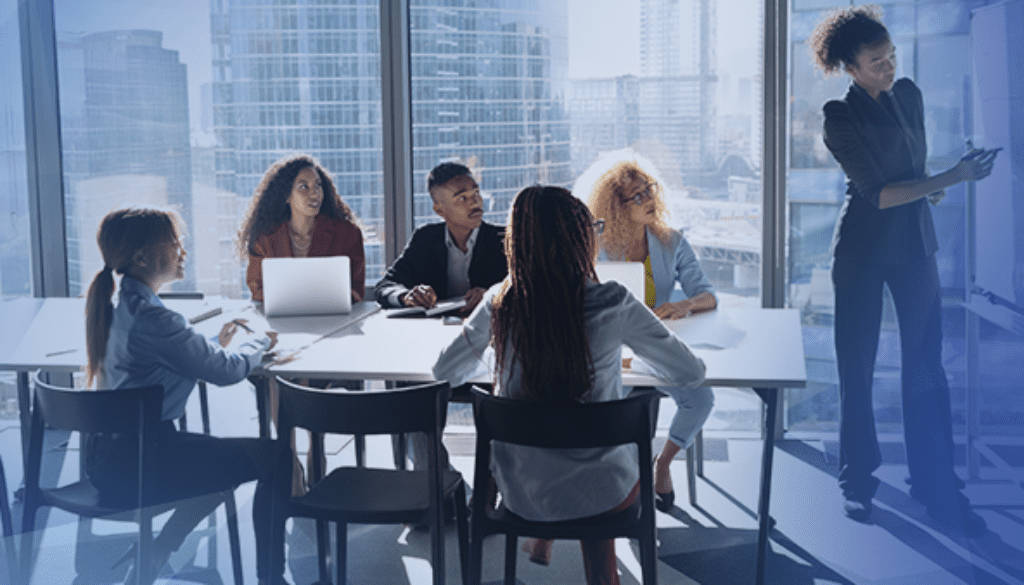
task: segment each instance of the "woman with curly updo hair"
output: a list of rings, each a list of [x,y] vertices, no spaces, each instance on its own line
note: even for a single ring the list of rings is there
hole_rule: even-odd
[[[254,192],[250,206],[238,235],[239,255],[249,260],[246,280],[254,301],[263,301],[261,259],[269,257],[312,257],[345,256],[350,258],[352,298],[355,303],[364,298],[365,260],[362,235],[352,211],[340,198],[330,175],[315,158],[307,154],[297,154],[280,159],[269,168]]]
[[[817,66],[827,75],[845,71],[853,81],[845,97],[824,104],[824,142],[847,176],[846,195],[834,235],[832,276],[835,294],[835,339],[840,392],[840,482],[847,517],[866,522],[879,481],[873,474],[881,462],[872,406],[872,386],[885,287],[889,289],[897,314],[901,345],[904,430],[912,496],[924,503],[930,516],[971,534],[985,531],[985,523],[959,491],[964,486],[954,473],[950,396],[942,361],[941,294],[935,255],[938,246],[928,201],[937,204],[948,186],[984,178],[992,171],[995,150],[972,150],[953,168],[929,177],[922,93],[910,78],[896,79],[896,51],[876,6],[861,6],[835,11],[818,25],[808,41]]]
[[[617,151],[604,156],[583,173],[576,184],[577,195],[587,198],[588,206],[595,217],[604,221],[604,232],[600,239],[600,259],[643,263],[645,270],[645,304],[661,319],[680,319],[691,314],[716,309],[717,301],[713,288],[690,245],[681,233],[671,228],[666,222],[667,208],[663,198],[664,188],[649,162],[630,151]],[[669,429],[669,437],[655,462],[656,504],[660,510],[668,512],[674,504],[674,492],[670,472],[670,464],[678,452],[691,444],[712,410],[715,399],[710,388],[702,387],[694,389],[660,388],[675,399],[677,409]],[[677,282],[681,286],[683,299],[671,302]]]

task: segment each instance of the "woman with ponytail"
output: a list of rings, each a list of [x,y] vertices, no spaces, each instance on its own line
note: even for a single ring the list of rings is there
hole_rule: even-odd
[[[433,370],[435,378],[459,386],[475,376],[485,348],[495,348],[495,393],[512,398],[545,402],[592,402],[623,398],[621,345],[626,344],[637,354],[633,367],[676,386],[695,390],[704,379],[704,365],[652,312],[617,282],[598,283],[594,267],[602,222],[595,222],[587,207],[564,188],[534,185],[520,192],[513,203],[505,246],[510,276],[490,289],[466,322],[462,333],[442,352]],[[554,521],[587,517],[628,508],[639,494],[636,452],[625,446],[585,451],[550,450],[494,444],[493,466],[498,489],[508,510],[530,520]],[[613,540],[581,542],[588,584],[618,584]],[[529,540],[525,547],[534,562],[548,564],[551,541]]]
[[[146,497],[153,503],[180,502],[155,540],[152,570],[158,573],[192,530],[222,502],[221,493],[249,481],[258,480],[252,508],[257,547],[257,573],[261,583],[284,584],[284,550],[270,551],[272,530],[281,535],[278,541],[283,543],[284,520],[272,515],[272,498],[286,489],[291,454],[281,454],[273,439],[223,438],[177,431],[173,421],[182,415],[189,396],[199,378],[220,386],[243,381],[277,340],[275,331],[253,336],[232,352],[225,349],[238,330],[234,323],[226,324],[214,342],[193,330],[182,315],[165,308],[156,294],[163,285],[184,277],[185,251],[181,244],[181,222],[176,212],[150,208],[128,208],[110,212],[102,220],[97,237],[104,264],[88,290],[86,324],[89,384],[96,380],[98,387],[113,389],[160,385],[165,392],[154,460],[158,462],[152,492]],[[137,440],[120,435],[93,434],[86,440],[86,470],[103,498],[134,501],[137,491]],[[139,576],[133,566],[127,582],[134,583]],[[118,300],[116,306],[111,302],[116,289]],[[285,488],[274,486],[284,478]]]

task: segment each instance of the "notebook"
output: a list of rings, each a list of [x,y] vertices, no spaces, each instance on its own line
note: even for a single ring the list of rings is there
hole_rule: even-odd
[[[644,264],[639,262],[625,262],[599,261],[594,265],[600,282],[606,282],[613,279],[623,284],[639,301],[644,302],[645,296],[645,271]]]
[[[334,314],[351,312],[351,286],[350,259],[345,256],[298,258],[266,258],[262,260],[264,303],[264,314],[268,317]]]

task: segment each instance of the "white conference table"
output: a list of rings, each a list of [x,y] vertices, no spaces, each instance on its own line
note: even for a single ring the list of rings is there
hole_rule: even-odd
[[[372,302],[356,303],[351,314],[314,317],[269,318],[266,323],[279,332],[279,354],[294,356],[286,363],[266,365],[263,374],[297,378],[405,381],[433,381],[431,369],[440,351],[462,331],[460,326],[444,325],[440,319],[390,318]],[[713,313],[667,323],[705,361],[707,386],[752,388],[766,405],[764,438],[758,509],[758,538],[756,583],[763,583],[769,525],[769,508],[774,446],[774,423],[778,410],[779,389],[803,387],[807,384],[801,327],[797,309],[721,308]],[[0,346],[0,370],[17,371],[23,434],[27,431],[27,415],[30,407],[28,373],[38,369],[61,373],[80,372],[86,363],[84,336],[84,299],[20,299],[0,304],[0,320],[6,325]],[[257,330],[263,325],[258,311],[243,301],[229,301],[212,298],[202,301],[164,301],[190,318],[216,306],[225,312],[196,325],[204,334],[211,335],[229,318],[246,317]],[[722,349],[705,344],[701,328],[724,328],[738,334]],[[659,380],[627,370],[623,372],[624,385],[658,387]],[[261,432],[266,432],[266,414],[261,414]],[[492,381],[484,375],[478,381],[486,384]]]

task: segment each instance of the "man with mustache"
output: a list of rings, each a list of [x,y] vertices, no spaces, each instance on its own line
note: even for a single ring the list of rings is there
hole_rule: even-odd
[[[426,225],[417,229],[404,250],[373,289],[377,302],[384,308],[419,306],[430,309],[440,300],[462,297],[467,301],[461,316],[467,316],[480,301],[487,289],[507,276],[507,264],[504,252],[504,228],[483,221],[483,203],[478,185],[469,168],[460,163],[446,162],[435,167],[427,176],[428,190],[433,201],[433,209],[445,222]]]

